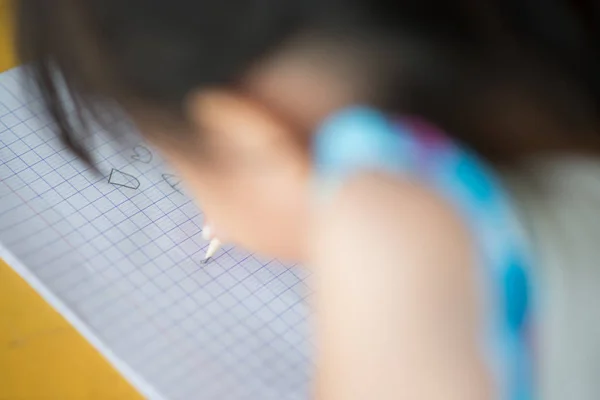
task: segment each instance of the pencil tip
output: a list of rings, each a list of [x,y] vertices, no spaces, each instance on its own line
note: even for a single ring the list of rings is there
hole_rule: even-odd
[[[205,259],[202,262],[202,264],[208,264],[212,259],[212,257],[209,257]]]

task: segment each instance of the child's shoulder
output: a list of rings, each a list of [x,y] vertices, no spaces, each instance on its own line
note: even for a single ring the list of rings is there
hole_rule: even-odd
[[[317,134],[315,151],[317,172],[326,190],[337,187],[350,175],[363,171],[381,172],[420,184],[455,211],[468,231],[477,261],[477,268],[474,272],[482,286],[482,302],[486,305],[485,342],[493,355],[490,359],[493,371],[498,371],[497,379],[506,392],[503,398],[528,398],[531,390],[531,349],[529,343],[531,315],[531,285],[529,271],[531,261],[528,244],[511,197],[495,170],[467,148],[453,141],[431,125],[413,118],[392,119],[376,111],[367,109],[351,109],[342,112],[326,122]],[[402,198],[398,198],[396,205],[407,206]],[[418,236],[419,226],[414,228]],[[370,195],[374,191],[364,191]],[[445,240],[451,242],[452,236]]]

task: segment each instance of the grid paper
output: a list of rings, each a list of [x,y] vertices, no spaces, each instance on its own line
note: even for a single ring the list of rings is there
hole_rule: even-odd
[[[102,175],[95,175],[61,144],[43,113],[40,100],[25,91],[20,67],[0,74],[0,254],[73,324],[146,396],[153,399],[266,399],[303,399],[308,397],[308,385],[312,371],[310,334],[306,321],[308,311],[304,300],[308,294],[303,271],[272,260],[266,262],[235,248],[224,248],[207,266],[200,263],[208,243],[200,236],[203,215],[183,193],[177,177],[169,172],[157,153],[143,143],[117,144],[104,133],[97,131],[92,149]]]

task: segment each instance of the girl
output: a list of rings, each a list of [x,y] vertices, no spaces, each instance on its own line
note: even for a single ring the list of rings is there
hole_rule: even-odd
[[[592,379],[600,358],[589,309],[597,279],[589,240],[598,228],[598,214],[580,208],[600,193],[600,184],[587,176],[597,168],[594,161],[560,161],[568,154],[587,153],[592,160],[599,148],[598,9],[593,1],[485,1],[253,0],[239,1],[59,0],[21,0],[16,2],[20,50],[64,141],[86,161],[92,162],[81,135],[60,103],[63,81],[80,112],[98,116],[116,108],[126,112],[179,173],[210,219],[216,236],[260,253],[302,262],[312,270],[317,348],[316,397],[324,399],[578,399],[597,398],[598,384]]]

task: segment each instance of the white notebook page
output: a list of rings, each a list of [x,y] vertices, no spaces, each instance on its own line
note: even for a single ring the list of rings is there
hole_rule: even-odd
[[[285,266],[276,260],[265,261],[235,248],[224,248],[207,266],[201,263],[207,244],[200,236],[203,215],[183,192],[177,177],[171,174],[156,152],[142,143],[118,144],[99,132],[92,148],[102,175],[94,175],[61,144],[41,111],[40,101],[25,93],[20,68],[0,74],[0,255],[76,327],[146,396],[153,399],[303,399],[308,397],[311,363],[310,333],[306,321],[308,311],[305,302],[308,293],[302,269]]]

